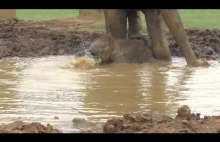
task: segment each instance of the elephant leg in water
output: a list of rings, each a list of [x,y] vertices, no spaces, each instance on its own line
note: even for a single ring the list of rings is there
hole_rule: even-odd
[[[195,55],[191,47],[186,34],[179,14],[177,10],[142,10],[145,14],[146,19],[149,33],[152,41],[153,50],[156,57],[163,57],[163,53],[161,52],[167,53],[164,55],[170,55],[168,52],[169,47],[168,49],[167,39],[165,33],[165,29],[163,21],[164,19],[164,21],[174,37],[177,43],[180,47],[180,49],[184,56],[188,65],[193,66],[197,66],[196,56]]]
[[[122,11],[124,10],[112,9],[108,9],[104,10],[104,12],[106,27],[107,33],[110,33],[114,38],[119,40],[120,39],[127,39],[127,31],[126,26],[127,22],[127,18],[124,12]]]
[[[135,37],[143,35],[141,31],[142,27],[140,15],[140,12],[136,10],[127,10],[119,9],[121,10],[114,9],[110,9],[112,10],[104,10],[105,19],[106,27],[107,32],[112,34],[111,35],[117,40],[122,39],[127,39],[127,20],[128,18],[129,28],[129,37]]]
[[[142,26],[140,14],[140,11],[136,10],[126,10],[126,12],[128,20],[128,27],[129,25],[128,32],[128,37],[131,38],[135,37],[142,36]]]
[[[159,59],[167,60],[171,60],[171,57],[170,52],[168,47],[168,43],[165,32],[165,24],[164,26],[163,20],[164,20],[167,26],[176,40],[178,45],[179,45],[183,54],[183,55],[186,59],[187,64],[193,66],[197,66],[196,58],[194,53],[190,45],[186,34],[181,20],[177,10],[141,10],[144,12],[147,23],[147,25],[151,40],[152,40],[153,52],[156,58]],[[127,32],[126,28],[127,20],[127,12],[121,12],[124,10],[119,10],[115,9],[117,10],[104,10],[107,27],[108,32],[111,32],[111,34],[114,38],[119,39],[126,39],[127,37]]]
[[[190,44],[186,33],[182,22],[179,14],[177,10],[167,10],[163,9],[165,10],[159,10],[165,22],[171,33],[175,39],[180,48],[181,51],[186,60],[187,64],[193,66],[197,66],[196,56],[195,55],[192,49]]]
[[[111,33],[112,36],[116,39],[127,39],[127,28],[126,30],[127,19],[128,17],[129,27],[129,31],[132,38],[132,35],[141,35],[141,26],[140,11],[136,10],[118,10],[112,9],[110,10],[104,10],[106,25],[107,32]],[[168,43],[165,32],[165,25],[162,18],[158,13],[157,10],[146,10],[144,11],[143,11],[148,22],[147,26],[148,28],[149,34],[151,38],[152,42],[154,56],[158,59],[165,60],[171,60],[171,56],[170,51],[168,45]]]
[[[142,10],[145,15],[145,17],[147,25],[148,33],[150,37],[152,46],[152,50],[154,55],[156,59],[165,60],[171,60],[171,54],[169,49],[168,42],[166,35],[166,29],[165,24],[161,16],[158,12],[157,10]]]

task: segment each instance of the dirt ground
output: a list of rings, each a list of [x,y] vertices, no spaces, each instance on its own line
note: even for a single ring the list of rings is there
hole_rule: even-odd
[[[186,105],[179,108],[176,117],[174,118],[168,117],[170,116],[155,114],[126,114],[121,118],[115,118],[108,120],[104,126],[103,131],[106,133],[220,133],[220,116],[204,116],[204,118],[200,118],[200,113],[190,113],[190,108]]]
[[[84,49],[89,47],[90,43],[96,38],[104,32],[101,30],[97,30],[94,28],[86,28],[86,26],[79,27],[82,25],[96,23],[97,25],[97,21],[88,20],[76,18],[70,18],[68,19],[54,20],[37,22],[33,21],[24,21],[15,19],[13,20],[5,20],[0,21],[0,58],[7,57],[32,57],[50,55],[56,55],[73,54]],[[220,51],[220,30],[209,30],[187,29],[186,31],[189,37],[189,40],[196,55],[199,57],[211,59],[218,59]],[[171,35],[168,35],[169,45],[173,56],[182,56],[180,52],[179,48]],[[142,39],[149,43],[150,41],[148,35]],[[102,21],[98,21],[98,23],[102,23]]]
[[[0,21],[0,58],[7,57],[35,57],[49,55],[54,55],[73,54],[88,47],[92,40],[97,37],[101,33],[97,32],[92,33],[92,29],[88,31],[85,27],[84,32],[77,28],[80,26],[80,22],[75,22],[69,19],[65,19],[60,21],[54,20],[42,22],[26,21],[10,20],[4,21]]]

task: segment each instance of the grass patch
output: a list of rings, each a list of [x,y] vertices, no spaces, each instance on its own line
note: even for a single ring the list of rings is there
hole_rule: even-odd
[[[205,10],[180,10],[180,14],[185,27],[190,28],[210,29],[220,29],[220,19],[217,17],[220,17],[220,10],[209,10],[203,9]]]
[[[96,29],[105,30],[105,25],[103,24],[83,24],[78,27],[80,28],[92,28]]]
[[[197,10],[179,10],[180,12],[181,17],[185,27],[187,28],[191,28],[210,29],[220,29],[220,19],[217,18],[220,17],[220,10],[209,10],[205,9],[203,10],[199,10],[195,9]],[[17,14],[18,18],[25,20],[46,20],[55,19],[70,18],[76,16],[80,15],[79,14],[78,10],[68,10],[64,9],[66,10],[17,10]],[[86,25],[82,25],[82,27],[86,27],[89,28],[89,27],[101,29],[105,29],[104,23],[103,25],[97,24],[88,24]],[[144,17],[142,14],[143,28],[146,30],[146,26]]]
[[[185,28],[190,28],[207,29],[220,29],[220,19],[217,18],[220,17],[220,10],[199,10],[195,9],[197,10],[179,10],[180,15]],[[146,28],[145,19],[143,14],[141,14],[142,24],[144,31]]]
[[[79,13],[78,10],[49,10],[20,10],[21,9],[17,10],[17,17],[24,20],[50,20],[55,19],[70,18],[76,16],[78,16]]]

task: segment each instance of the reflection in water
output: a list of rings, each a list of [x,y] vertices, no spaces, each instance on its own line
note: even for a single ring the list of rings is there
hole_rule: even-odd
[[[164,114],[167,109],[166,104],[167,100],[166,83],[166,75],[164,72],[160,72],[159,68],[154,66],[153,65],[150,71],[149,69],[146,73],[150,75],[146,78],[146,75],[144,80],[143,78],[142,80],[143,88],[145,84],[146,85],[148,86],[148,90],[144,92],[143,91],[143,95],[148,95],[147,100],[145,100],[147,105],[145,108],[147,110],[154,110]],[[143,74],[145,74],[145,71],[142,71],[142,73],[140,76],[144,76]],[[145,80],[148,80],[148,83],[145,83]],[[145,94],[146,93],[148,94]]]
[[[65,128],[66,131],[71,128],[72,124],[71,120],[75,117],[82,116],[78,111],[81,107],[83,103],[84,91],[86,88],[86,83],[89,79],[90,74],[85,72],[81,72],[78,70],[74,70],[70,68],[66,68],[70,61],[71,57],[60,57],[58,61],[55,57],[49,57],[47,58],[38,58],[30,60],[24,64],[29,65],[20,73],[20,79],[16,86],[17,95],[20,101],[20,106],[17,112],[17,116],[20,120],[31,121],[39,121],[45,123],[51,122],[49,123]],[[55,116],[59,117],[59,119],[54,119]]]
[[[175,67],[175,63],[174,63],[170,65],[166,63],[155,64],[150,66],[144,65],[143,68],[139,73],[140,78],[141,78],[140,82],[142,87],[142,93],[143,97],[142,101],[145,105],[142,106],[142,112],[149,111],[154,111],[165,114],[169,114],[174,115],[176,111],[177,105],[175,100],[180,96],[181,92],[181,91],[185,89],[183,85],[184,85],[191,75],[192,71],[192,69],[183,66],[184,62],[177,59],[178,63],[177,66],[182,63],[182,67]]]
[[[105,67],[106,72],[105,73],[97,72],[97,74],[93,74],[92,79],[90,80],[94,81],[87,87],[86,92],[84,103],[85,106],[83,111],[81,112],[88,114],[92,113],[93,121],[96,122],[105,121],[107,118],[112,117],[122,116],[124,113],[131,112],[135,112],[139,111],[140,107],[139,104],[142,98],[142,97],[139,91],[139,76],[137,76],[137,65],[130,65],[124,64],[126,65],[120,64],[122,65],[109,65]]]
[[[8,60],[0,60],[0,97],[0,111],[1,113],[0,118],[5,118],[6,120],[9,115],[10,117],[10,114],[14,113],[15,109],[17,106],[17,101],[15,93],[16,92],[12,89],[15,88],[16,82],[18,79],[18,74],[20,70],[17,66],[15,62]]]
[[[109,117],[121,117],[124,113],[135,112],[146,112],[153,111],[174,115],[178,106],[185,103],[191,107],[193,111],[200,111],[202,114],[219,113],[218,104],[220,90],[217,88],[220,84],[219,79],[220,75],[218,71],[220,66],[205,68],[199,68],[195,69],[185,67],[185,60],[180,58],[174,58],[171,64],[164,63],[152,64],[115,64],[103,66],[95,69],[87,70],[74,69],[70,67],[71,56],[52,56],[47,58],[9,59],[0,60],[0,94],[0,123],[18,120],[29,121],[35,121],[52,124],[66,132],[70,131],[74,126],[71,121],[74,117],[87,117],[88,123],[79,127],[91,127],[101,122],[105,122]],[[56,115],[60,119],[53,119]]]
[[[187,99],[186,100],[182,100],[178,103],[183,104],[188,104],[192,107],[192,111],[201,112],[202,112],[202,115],[219,115],[220,109],[220,105],[219,103],[220,99],[219,95],[220,93],[219,86],[220,84],[219,67],[212,67],[208,68],[201,68],[196,70],[193,76],[194,77],[189,79],[191,80],[183,86],[189,90],[185,90],[182,92]]]

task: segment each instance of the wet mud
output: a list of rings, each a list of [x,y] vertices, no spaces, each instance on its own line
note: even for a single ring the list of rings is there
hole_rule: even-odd
[[[108,120],[103,126],[103,133],[220,133],[220,116],[205,116],[202,118],[200,117],[201,113],[191,113],[189,106],[184,105],[177,109],[177,115],[173,118],[167,115],[156,113],[134,113],[126,114],[121,118],[112,118]],[[28,123],[20,121],[16,121],[14,122],[0,125],[0,133],[63,133],[62,130],[56,129],[52,125],[48,124],[46,126],[41,124],[37,122]],[[96,133],[95,131],[89,130],[73,129],[71,133]]]
[[[77,23],[76,25],[72,22],[73,27],[75,26],[75,28],[68,28],[63,22],[50,21],[42,22],[34,22],[15,20],[9,20],[7,21],[0,21],[0,58],[7,57],[36,57],[50,55],[56,55],[73,54],[78,52],[87,48],[91,41],[100,34],[96,32],[92,33],[85,31],[77,31]]]
[[[215,29],[211,30],[207,29],[206,30],[192,29],[187,29],[185,30],[188,36],[189,40],[189,41],[194,52],[198,59],[199,58],[204,58],[214,60],[219,59],[220,49],[220,30]],[[180,50],[180,49],[171,35],[168,35],[169,45],[173,56],[177,56],[181,57],[182,56]]]
[[[91,29],[87,28],[80,28],[80,23],[76,20],[71,19],[43,21],[39,22],[31,21],[24,21],[16,19],[0,21],[0,58],[7,57],[33,57],[51,55],[56,55],[73,54],[78,53],[83,50],[88,48],[91,42],[105,32],[101,31],[95,31]],[[220,30],[206,30],[190,29],[186,29],[190,42],[195,53],[198,58],[205,58],[214,60],[219,58],[220,48]],[[172,56],[182,56],[179,48],[172,36],[168,35],[169,44]],[[146,44],[150,43],[149,37],[147,36],[142,38]]]
[[[1,124],[0,127],[0,133],[62,133],[62,131],[57,129],[52,126],[53,125],[48,124],[45,126],[37,122],[28,123],[20,121],[16,121],[8,124]]]
[[[204,116],[204,118],[200,118],[200,113],[191,113],[191,111],[189,107],[185,105],[183,106],[182,106],[178,109],[177,114],[175,118],[172,118],[166,115],[158,114],[126,114],[121,118],[117,118],[109,119],[105,124],[103,128],[104,133],[219,133],[220,131],[220,116]]]

